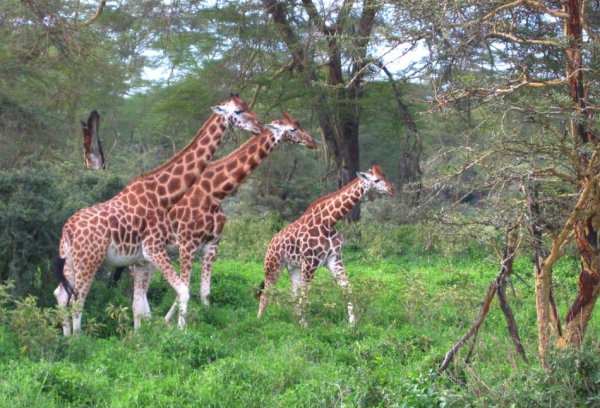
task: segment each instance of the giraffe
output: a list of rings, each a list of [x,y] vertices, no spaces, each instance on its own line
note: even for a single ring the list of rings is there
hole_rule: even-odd
[[[297,300],[295,312],[301,318],[300,322],[304,327],[306,323],[303,314],[303,308],[314,273],[320,266],[326,266],[339,286],[350,296],[351,288],[346,275],[341,257],[342,238],[334,225],[349,212],[369,190],[384,194],[393,195],[394,191],[392,186],[387,180],[380,166],[375,164],[365,173],[359,172],[356,178],[338,191],[313,201],[302,216],[279,232],[272,238],[265,256],[264,265],[264,280],[258,293],[259,301],[258,319],[263,316],[267,303],[267,290],[274,286],[284,267],[288,269],[291,281],[292,294]],[[348,317],[351,326],[355,323],[353,304],[350,300],[347,305]]]
[[[81,328],[81,312],[95,273],[102,262],[121,267],[138,263],[155,265],[177,293],[179,305],[179,328],[184,326],[189,290],[173,268],[163,245],[167,229],[166,222],[166,213],[192,185],[203,170],[219,145],[227,128],[231,126],[239,127],[256,134],[261,132],[262,126],[243,100],[233,94],[228,100],[212,108],[213,113],[188,145],[159,167],[134,179],[119,193],[109,200],[78,211],[68,219],[63,228],[59,248],[59,255],[54,264],[55,272],[61,282],[54,293],[61,308],[79,304],[73,313],[72,332],[77,334]],[[71,335],[70,320],[65,319],[63,326],[63,335]]]
[[[217,255],[218,244],[226,219],[221,207],[222,200],[237,188],[270,153],[277,144],[282,141],[305,146],[311,150],[317,147],[315,140],[301,127],[300,123],[284,113],[283,118],[267,124],[260,135],[252,138],[236,150],[223,158],[209,163],[194,185],[168,213],[167,220],[170,230],[170,243],[172,247],[179,247],[180,277],[188,286],[190,278],[193,260],[200,249],[203,255],[203,265],[201,279],[201,298],[203,303],[208,306],[212,265]],[[142,317],[149,317],[150,311],[146,295],[152,271],[141,271],[134,265],[134,297],[133,308],[135,329],[139,328]],[[179,304],[175,302],[165,318],[170,321]]]

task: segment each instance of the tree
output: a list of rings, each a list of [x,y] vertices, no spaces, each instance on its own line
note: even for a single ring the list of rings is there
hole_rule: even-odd
[[[597,83],[596,67],[599,23],[599,11],[596,3],[579,0],[551,1],[516,0],[508,2],[487,1],[474,5],[458,1],[443,4],[427,3],[416,17],[430,22],[432,30],[426,40],[431,53],[431,74],[434,78],[434,103],[441,108],[452,106],[467,113],[481,130],[489,120],[501,120],[503,132],[469,147],[468,162],[462,164],[463,169],[478,169],[478,176],[490,193],[499,192],[494,201],[496,218],[501,207],[511,207],[527,217],[533,245],[538,261],[535,275],[540,357],[544,365],[553,330],[559,345],[581,345],[600,287],[600,250],[597,239],[600,196],[596,193],[599,176],[597,125],[595,120]],[[581,262],[578,294],[566,317],[567,324],[563,333],[552,296],[552,267],[563,256],[565,247],[573,236]],[[515,194],[506,186],[524,184],[529,202],[528,206],[516,207]],[[548,252],[542,247],[549,242]]]
[[[297,72],[302,78],[302,82],[308,87],[318,87],[324,89],[315,95],[314,103],[320,129],[328,148],[328,152],[335,165],[340,170],[339,187],[353,180],[360,169],[359,132],[361,115],[359,102],[364,93],[364,81],[369,72],[369,67],[374,61],[368,52],[369,44],[373,37],[373,30],[377,23],[376,17],[382,6],[382,2],[371,0],[363,0],[361,7],[356,7],[353,1],[345,1],[339,6],[319,9],[311,0],[302,1],[302,7],[297,7],[273,0],[263,0],[262,2],[277,28],[281,39],[291,56],[291,61],[283,67],[281,71]],[[361,213],[358,205],[347,218],[357,220]]]

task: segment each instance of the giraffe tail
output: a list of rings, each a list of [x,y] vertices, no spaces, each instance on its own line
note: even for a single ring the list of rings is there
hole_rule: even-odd
[[[265,288],[265,281],[263,280],[259,285],[259,286],[255,293],[255,298],[258,299],[259,299],[261,295],[262,295]]]
[[[68,305],[72,296],[74,292],[73,288],[69,282],[64,275],[65,258],[59,256],[54,259],[53,266],[54,274],[59,282],[59,284],[63,286],[68,296],[66,305]]]

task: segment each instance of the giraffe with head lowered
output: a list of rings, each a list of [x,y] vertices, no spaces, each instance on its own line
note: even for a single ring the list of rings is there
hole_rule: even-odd
[[[299,122],[284,113],[282,119],[273,121],[265,126],[259,136],[252,137],[236,150],[223,158],[209,163],[192,187],[167,214],[170,235],[168,244],[179,249],[180,278],[189,285],[193,260],[200,249],[203,256],[203,264],[201,278],[201,298],[205,306],[209,304],[210,285],[212,266],[217,254],[217,248],[226,219],[221,207],[222,200],[232,193],[258,166],[270,153],[280,141],[305,146],[310,149],[317,148],[317,143],[302,127]],[[146,295],[152,270],[134,267],[134,300],[133,304],[134,328],[138,328],[142,317],[149,317],[150,311]],[[178,306],[176,301],[165,318],[170,320]]]
[[[336,229],[335,224],[350,212],[367,192],[372,191],[382,194],[394,195],[394,191],[379,165],[373,165],[367,173],[359,172],[356,178],[336,192],[320,198],[311,203],[302,216],[279,232],[272,238],[265,256],[264,265],[264,279],[259,292],[259,305],[258,318],[262,317],[268,302],[267,295],[268,289],[275,285],[284,267],[288,269],[291,281],[292,295],[297,298],[295,312],[301,319],[301,324],[306,325],[303,310],[310,284],[317,269],[322,266],[326,266],[339,286],[349,295],[351,290],[341,257],[342,238]],[[352,303],[349,299],[347,306],[349,323],[354,325],[355,321]]]
[[[68,219],[63,227],[59,248],[59,256],[55,262],[55,272],[61,281],[54,293],[60,307],[67,307],[75,302],[80,304],[73,314],[72,329],[68,319],[63,322],[63,331],[65,335],[79,332],[81,327],[81,311],[95,274],[102,262],[115,266],[127,266],[135,264],[151,264],[158,268],[176,292],[179,305],[179,326],[183,328],[189,295],[188,286],[181,280],[172,266],[164,245],[168,228],[166,221],[167,212],[193,184],[204,169],[220,144],[227,129],[231,126],[239,127],[254,133],[260,133],[262,127],[258,119],[238,96],[232,95],[229,99],[212,108],[213,113],[188,145],[159,167],[134,179],[116,196],[102,203],[80,210]]]

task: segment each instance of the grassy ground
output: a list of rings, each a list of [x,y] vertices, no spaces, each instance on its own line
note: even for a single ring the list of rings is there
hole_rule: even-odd
[[[487,286],[498,270],[496,260],[477,257],[420,256],[370,261],[357,254],[348,255],[347,270],[356,295],[357,327],[347,326],[343,296],[325,269],[319,271],[312,288],[307,312],[308,328],[301,328],[292,312],[287,274],[282,275],[263,320],[256,320],[257,303],[252,294],[262,278],[260,262],[220,260],[215,264],[211,308],[202,307],[195,296],[191,304],[186,331],[181,332],[161,322],[174,296],[159,276],[153,282],[150,295],[154,316],[137,334],[131,331],[127,279],[115,290],[98,281],[84,311],[84,325],[95,333],[65,340],[43,325],[45,313],[24,302],[9,312],[12,320],[0,325],[0,405],[14,407],[55,407],[76,406],[125,407],[133,406],[304,407],[398,406],[402,407],[467,406],[559,406],[594,405],[600,384],[597,317],[591,324],[587,347],[574,355],[557,356],[553,375],[540,371],[535,357],[536,339],[535,311],[528,259],[520,259],[515,269],[525,280],[514,279],[514,292],[509,295],[531,364],[526,365],[515,352],[507,335],[504,318],[495,302],[480,335],[470,364],[464,364],[466,346],[445,374],[436,370],[450,346],[464,334],[479,310]],[[563,305],[572,293],[574,264],[566,262],[557,269],[558,297]],[[192,292],[198,294],[198,282],[193,281]]]

